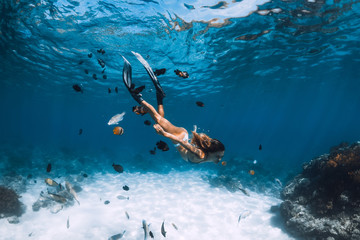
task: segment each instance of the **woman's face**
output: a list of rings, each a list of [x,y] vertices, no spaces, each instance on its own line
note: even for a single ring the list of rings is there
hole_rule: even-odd
[[[224,151],[219,152],[209,153],[208,158],[207,156],[207,161],[211,162],[211,161],[215,163],[219,163],[224,155]]]

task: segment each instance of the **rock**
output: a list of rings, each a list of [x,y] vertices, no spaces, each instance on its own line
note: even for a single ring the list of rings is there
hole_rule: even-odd
[[[312,160],[308,163],[304,164],[302,173],[297,176],[285,186],[281,194],[283,201],[280,206],[280,212],[284,219],[287,230],[294,235],[306,239],[324,239],[331,240],[360,239],[360,142],[350,145],[340,145],[340,147],[333,148],[329,154],[325,154]]]
[[[19,222],[19,218],[15,216],[11,216],[13,217],[10,217],[7,219],[10,224],[18,224]]]
[[[22,203],[18,200],[19,197],[14,190],[7,188],[3,186],[0,186],[0,213],[2,217],[20,216],[24,211],[24,207]]]

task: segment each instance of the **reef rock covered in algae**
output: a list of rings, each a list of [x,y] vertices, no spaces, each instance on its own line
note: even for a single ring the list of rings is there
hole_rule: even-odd
[[[16,216],[20,216],[23,212],[23,208],[22,203],[18,200],[19,196],[16,193],[16,192],[11,189],[7,188],[3,186],[0,186],[0,218],[7,217]]]
[[[308,163],[304,164],[302,173],[289,182],[280,195],[284,201],[280,207],[281,214],[284,218],[287,229],[295,235],[307,239],[355,239],[360,239],[360,141],[349,146],[348,144],[341,144],[331,149],[329,154],[325,154],[312,160]]]

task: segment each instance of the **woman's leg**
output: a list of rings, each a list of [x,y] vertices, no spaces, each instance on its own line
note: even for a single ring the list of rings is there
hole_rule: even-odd
[[[185,131],[184,130],[184,129],[173,125],[158,112],[155,109],[152,105],[148,103],[145,100],[141,102],[141,105],[145,108],[146,112],[150,114],[150,115],[156,123],[158,123],[166,132],[177,135]],[[159,110],[163,109],[163,104],[159,105]],[[163,110],[162,113],[163,114],[164,114]]]

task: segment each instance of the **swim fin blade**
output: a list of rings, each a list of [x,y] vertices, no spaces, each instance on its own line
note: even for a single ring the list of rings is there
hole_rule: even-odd
[[[132,69],[131,65],[128,61],[124,56],[122,56],[124,60],[123,75],[123,81],[125,85],[129,91],[131,95],[140,105],[142,101],[143,101],[141,91],[142,91],[144,87],[142,86],[138,88],[135,89],[135,85],[132,82]]]
[[[140,54],[133,51],[131,51],[142,64],[146,70],[152,81],[156,89],[157,93],[157,95],[160,95],[161,97],[162,98],[166,96],[166,95],[161,86],[157,78],[152,69],[148,63]]]

